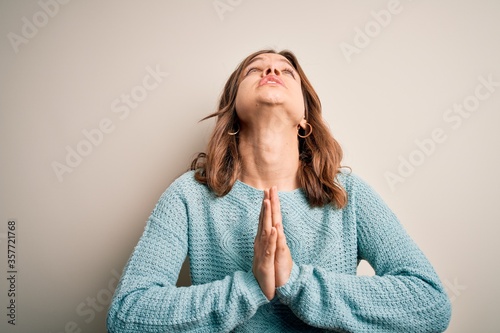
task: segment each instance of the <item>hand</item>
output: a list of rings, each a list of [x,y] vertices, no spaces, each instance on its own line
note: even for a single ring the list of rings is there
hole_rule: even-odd
[[[273,226],[272,221],[271,202],[269,198],[269,191],[267,188],[264,192],[264,197],[259,218],[258,230],[254,242],[254,255],[252,271],[266,297],[270,300],[275,297],[275,280],[274,265],[276,245],[277,235],[276,228]]]
[[[282,222],[280,203],[277,188],[273,186],[270,191],[271,206],[273,225],[276,228],[277,236],[274,264],[275,272],[275,287],[281,287],[287,283],[291,273],[293,262],[289,248],[287,245]]]
[[[263,292],[269,300],[275,296],[275,288],[284,285],[288,281],[292,268],[293,263],[290,251],[286,243],[286,239],[282,223],[281,209],[277,189],[274,185],[270,190],[265,189],[263,202],[259,219],[259,224],[257,233],[254,244],[254,251],[253,272]]]

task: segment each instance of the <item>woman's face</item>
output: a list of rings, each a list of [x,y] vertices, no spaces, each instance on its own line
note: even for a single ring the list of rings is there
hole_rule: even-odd
[[[252,122],[265,122],[274,118],[296,127],[304,117],[304,101],[301,86],[301,80],[294,68],[286,58],[278,54],[268,53],[257,55],[242,71],[242,79],[239,86],[236,98],[236,110],[238,117],[243,124],[252,124]],[[272,114],[267,111],[275,110],[277,114]]]

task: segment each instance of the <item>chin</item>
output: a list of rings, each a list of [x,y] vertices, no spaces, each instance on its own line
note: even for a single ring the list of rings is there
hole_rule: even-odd
[[[285,104],[286,100],[285,96],[279,93],[275,93],[269,92],[271,93],[266,94],[260,98],[259,98],[258,102],[259,104],[278,105]]]

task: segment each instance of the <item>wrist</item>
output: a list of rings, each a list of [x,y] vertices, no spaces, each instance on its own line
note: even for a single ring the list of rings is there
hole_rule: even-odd
[[[276,288],[276,292],[278,296],[285,304],[289,302],[298,292],[299,283],[298,283],[300,272],[300,267],[293,262],[292,263],[292,267],[289,278],[285,284]]]

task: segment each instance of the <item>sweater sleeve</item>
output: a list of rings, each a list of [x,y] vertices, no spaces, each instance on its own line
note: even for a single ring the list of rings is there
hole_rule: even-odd
[[[107,325],[109,333],[156,332],[226,332],[250,318],[257,310],[259,306],[268,302],[251,272],[238,271],[220,280],[205,284],[186,287],[176,287],[176,283],[181,266],[187,254],[188,237],[187,209],[181,194],[176,190],[175,181],[161,197],[150,217],[144,231],[125,268],[112,300],[107,317]]]
[[[335,273],[322,268],[305,265],[294,265],[288,283],[276,290],[281,301],[289,306],[295,314],[310,325],[329,329],[353,332],[443,332],[448,326],[451,314],[450,303],[438,277],[430,263],[406,232],[396,217],[371,187],[354,175],[347,175],[346,188],[349,194],[349,202],[345,210],[344,215],[355,220],[358,240],[358,258],[367,260],[377,272],[375,276],[359,276]]]

